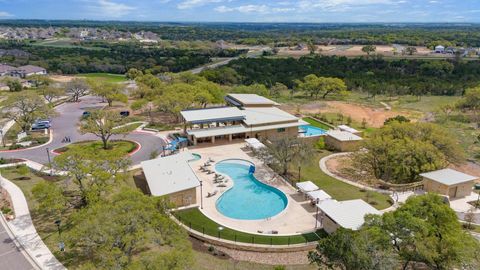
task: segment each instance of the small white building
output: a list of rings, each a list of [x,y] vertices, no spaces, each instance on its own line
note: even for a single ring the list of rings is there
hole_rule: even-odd
[[[194,158],[189,151],[185,151],[178,154],[146,161],[140,163],[143,170],[144,177],[148,186],[149,191],[152,196],[167,196],[170,202],[179,207],[196,204],[196,188],[201,185],[197,176],[189,164]]]
[[[451,199],[464,197],[470,195],[475,182],[480,178],[470,175],[448,168],[444,169],[420,174],[423,178],[423,182],[425,191],[439,194],[447,196]]]
[[[437,53],[445,53],[445,47],[441,45],[439,45],[435,47],[434,52]]]
[[[349,152],[357,150],[360,146],[360,142],[364,139],[359,136],[352,133],[346,131],[336,130],[330,130],[326,132],[327,136],[325,138],[325,143],[328,148],[336,150],[342,152]]]
[[[328,233],[333,233],[340,227],[353,230],[357,230],[364,224],[366,215],[371,214],[380,215],[381,213],[376,209],[361,199],[344,201],[339,201],[328,199],[319,202],[317,206],[321,212],[321,222],[324,230]]]

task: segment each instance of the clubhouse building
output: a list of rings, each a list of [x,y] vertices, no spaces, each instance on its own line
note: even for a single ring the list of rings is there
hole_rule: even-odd
[[[181,112],[184,123],[184,133],[188,135],[188,139],[195,145],[207,142],[211,143],[222,142],[230,142],[236,139],[243,139],[254,138],[259,139],[280,136],[298,136],[298,126],[307,125],[308,123],[278,108],[278,104],[270,99],[254,94],[230,94],[225,97],[226,106],[209,108],[185,110]]]

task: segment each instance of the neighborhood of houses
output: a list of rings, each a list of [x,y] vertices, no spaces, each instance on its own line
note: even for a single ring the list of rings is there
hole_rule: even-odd
[[[359,149],[362,133],[344,124],[326,132],[305,136],[301,131],[309,124],[301,119],[278,108],[278,103],[264,97],[253,94],[230,94],[225,97],[226,106],[220,107],[185,110],[181,112],[184,122],[183,130],[177,130],[177,138],[171,142],[177,145],[187,141],[190,147],[175,151],[176,147],[166,149],[172,150],[171,154],[141,163],[142,171],[139,177],[144,181],[148,193],[154,196],[167,196],[176,207],[200,207],[202,212],[218,223],[241,230],[254,232],[264,228],[265,224],[254,221],[245,221],[231,220],[218,213],[217,197],[226,195],[236,181],[235,175],[225,175],[213,169],[219,162],[241,160],[251,165],[250,172],[260,182],[270,185],[272,179],[282,179],[277,174],[256,172],[267,166],[247,152],[259,150],[269,144],[269,139],[285,136],[298,136],[304,139],[324,137],[325,144],[330,148],[342,152],[351,152]],[[269,217],[267,227],[276,224],[296,224],[295,230],[288,226],[278,225],[274,232],[289,233],[299,230],[311,230],[319,224],[326,232],[331,233],[340,227],[356,230],[362,226],[366,214],[382,214],[368,203],[360,199],[341,201],[337,201],[311,181],[299,182],[292,186],[283,180],[283,184],[272,185],[287,194],[288,202],[283,214]],[[461,199],[473,195],[472,190],[478,178],[452,169],[444,169],[423,174],[423,192],[433,192],[452,200]],[[313,219],[306,210],[298,205],[306,202],[292,199],[295,194],[300,194],[316,208],[318,213]],[[302,227],[301,219],[308,225]],[[296,191],[291,192],[286,186]],[[269,207],[268,203],[262,207]],[[409,196],[417,194],[412,192]]]

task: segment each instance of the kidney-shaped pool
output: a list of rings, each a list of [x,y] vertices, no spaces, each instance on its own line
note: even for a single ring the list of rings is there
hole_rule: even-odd
[[[257,180],[254,175],[250,173],[250,167],[255,165],[247,161],[230,159],[219,162],[215,167],[217,172],[227,175],[233,180],[233,187],[227,191],[217,200],[216,205],[219,212],[228,217],[236,219],[249,220],[255,220],[268,218],[276,215],[286,208],[288,200],[284,193],[273,187],[265,184]]]

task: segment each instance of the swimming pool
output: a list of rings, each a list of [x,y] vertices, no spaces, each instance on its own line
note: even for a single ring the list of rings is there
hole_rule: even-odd
[[[215,168],[217,172],[227,175],[233,180],[234,184],[232,188],[227,191],[217,200],[216,205],[218,211],[228,217],[236,219],[249,220],[255,220],[268,218],[276,215],[286,208],[288,200],[284,193],[273,187],[262,183],[256,179],[254,175],[249,173],[250,168],[253,164],[244,160],[225,160],[216,164]]]
[[[305,137],[311,137],[318,136],[326,134],[327,131],[323,129],[309,125],[302,125],[304,126],[300,126],[300,132],[302,135],[303,133]]]

